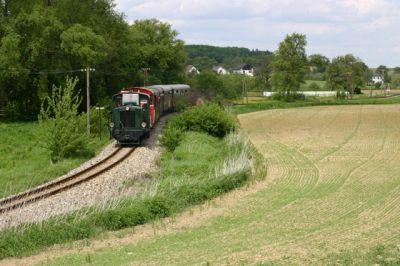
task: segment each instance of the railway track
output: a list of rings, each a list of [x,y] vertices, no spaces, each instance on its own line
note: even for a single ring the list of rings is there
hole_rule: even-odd
[[[108,156],[97,163],[79,172],[66,177],[62,179],[50,182],[35,188],[0,200],[0,214],[12,210],[19,208],[39,200],[69,189],[77,185],[90,180],[98,176],[114,167],[126,159],[135,149],[134,147],[130,148],[124,148],[120,147]]]

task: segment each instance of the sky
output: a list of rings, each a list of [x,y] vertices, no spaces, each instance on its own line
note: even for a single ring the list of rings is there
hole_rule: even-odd
[[[295,32],[305,34],[307,38],[307,55],[318,53],[330,58],[351,53],[360,58],[370,67],[375,67],[382,65],[393,67],[400,66],[400,0],[245,0],[114,0],[117,10],[125,15],[125,19],[131,24],[136,20],[156,18],[161,21],[171,24],[173,29],[179,33],[178,38],[184,40],[186,44],[205,44],[225,47],[229,46],[242,47],[253,49],[276,51],[280,42],[284,39],[286,35]]]

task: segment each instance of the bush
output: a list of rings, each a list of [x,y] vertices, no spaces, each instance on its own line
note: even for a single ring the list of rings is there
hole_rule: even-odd
[[[170,121],[171,126],[178,128],[184,131],[192,131],[203,132],[215,137],[222,138],[227,134],[235,129],[235,123],[233,118],[219,106],[214,103],[207,103],[201,106],[192,107]]]
[[[308,85],[308,89],[312,91],[317,91],[321,90],[321,88],[317,83],[313,82]]]
[[[164,128],[162,137],[161,137],[160,141],[162,146],[166,148],[167,150],[171,152],[175,150],[175,148],[179,145],[182,138],[183,133],[181,129],[169,125],[168,125]]]
[[[163,135],[160,139],[161,145],[171,152],[180,144],[184,131],[192,131],[203,132],[209,135],[220,138],[223,137],[235,129],[235,123],[233,118],[218,105],[214,103],[207,103],[201,106],[196,106],[186,110],[178,116],[171,118],[167,125],[163,131]]]
[[[338,90],[336,93],[336,95],[338,99],[345,99],[347,96],[347,91],[343,90]]]
[[[305,95],[301,93],[295,92],[288,93],[282,92],[277,92],[279,93],[275,93],[272,95],[272,99],[276,100],[289,102],[293,102],[297,100],[305,100]]]

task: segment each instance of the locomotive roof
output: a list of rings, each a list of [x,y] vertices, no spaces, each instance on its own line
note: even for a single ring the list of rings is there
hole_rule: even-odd
[[[115,95],[126,93],[135,92],[142,92],[147,94],[149,93],[158,96],[164,93],[168,92],[172,90],[176,91],[179,90],[186,90],[190,89],[190,86],[185,84],[172,84],[170,85],[155,85],[144,87],[138,87],[126,88],[122,89],[118,94]]]

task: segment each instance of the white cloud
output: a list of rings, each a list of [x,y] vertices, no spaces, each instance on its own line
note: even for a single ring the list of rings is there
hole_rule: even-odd
[[[119,11],[125,13],[127,20],[132,21],[138,19],[155,18],[169,23],[180,33],[180,37],[188,43],[196,43],[220,45],[241,46],[252,48],[275,50],[279,43],[285,35],[296,31],[307,35],[310,50],[325,54],[329,57],[340,55],[345,52],[360,53],[360,57],[372,66],[381,64],[392,65],[400,65],[400,60],[397,48],[399,42],[395,41],[400,23],[400,1],[396,0],[265,0],[152,0],[114,0]],[[384,49],[385,53],[378,53],[378,49]]]

